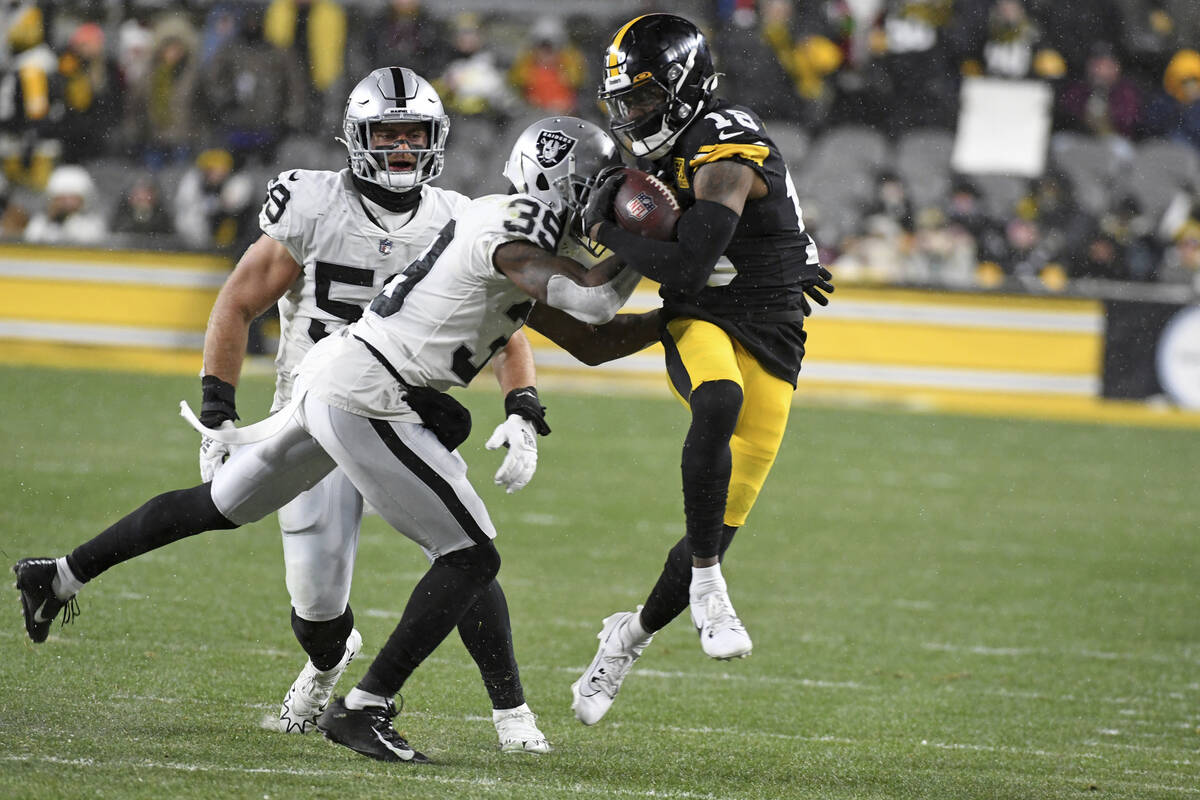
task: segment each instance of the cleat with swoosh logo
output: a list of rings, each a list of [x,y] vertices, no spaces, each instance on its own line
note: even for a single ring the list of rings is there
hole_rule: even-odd
[[[27,558],[19,560],[11,569],[16,576],[16,588],[19,590],[26,631],[33,643],[45,642],[54,619],[62,612],[63,617],[62,624],[70,622],[79,612],[74,594],[65,601],[58,598],[53,589],[53,580],[57,573],[56,561],[52,558]]]
[[[394,728],[391,721],[398,713],[395,703],[389,700],[386,707],[371,706],[357,711],[346,707],[344,698],[338,697],[330,704],[317,720],[317,727],[327,739],[370,758],[388,762],[429,763],[428,757],[412,748],[408,743]]]

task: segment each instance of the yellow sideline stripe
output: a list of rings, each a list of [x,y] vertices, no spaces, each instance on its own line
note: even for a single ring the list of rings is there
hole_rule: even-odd
[[[156,348],[96,346],[8,339],[0,341],[0,363],[14,365],[33,365],[66,368],[120,370],[149,373],[199,375],[202,364],[202,354],[196,350],[167,350]]]
[[[11,278],[0,280],[0,318],[136,326],[146,326],[203,331],[217,295],[217,289],[163,287],[124,284],[78,283],[49,280]]]
[[[841,299],[897,304],[941,305],[964,308],[985,308],[1027,311],[1086,313],[1101,314],[1103,310],[1101,301],[1089,299],[1043,296],[1003,295],[893,289],[877,289],[839,285],[835,274],[834,280],[836,291],[831,298],[831,308]],[[812,320],[819,319],[821,309],[816,309]]]
[[[64,247],[40,247],[28,245],[1,245],[0,250],[0,259],[18,259],[28,261],[63,262],[80,265],[112,265],[135,266],[151,268],[158,267],[177,269],[181,267],[227,275],[234,265],[228,257],[200,254],[139,251],[100,251],[92,249]]]
[[[1029,418],[1053,420],[1140,425],[1156,427],[1200,429],[1200,412],[1183,410],[1166,406],[1157,406],[1137,401],[1125,401],[1067,395],[985,392],[949,389],[878,387],[808,380],[802,376],[796,395],[795,404],[833,404],[839,407],[868,407],[891,408],[913,411],[932,411],[980,416]]]
[[[983,393],[975,391],[880,386],[816,381],[803,375],[793,404],[800,406],[827,405],[956,413],[979,416],[1012,417],[1188,429],[1200,429],[1200,413],[1151,406],[1143,403],[1068,396],[1018,393]],[[0,339],[0,364],[33,365],[66,368],[120,370],[162,374],[199,375],[202,359],[199,352],[130,347],[98,347]],[[539,383],[561,389],[616,394],[627,392],[668,397],[664,372],[642,373],[617,370],[566,369],[539,366]],[[271,375],[270,359],[250,359],[245,370]],[[530,337],[539,346],[552,346],[531,330]]]
[[[1099,373],[1102,355],[1102,341],[1099,335],[1080,332],[1034,331],[833,319],[820,319],[815,315],[805,324],[809,331],[808,350],[823,360],[880,364],[985,369],[1078,375]]]

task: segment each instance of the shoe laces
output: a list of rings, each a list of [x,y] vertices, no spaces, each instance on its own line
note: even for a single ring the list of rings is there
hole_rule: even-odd
[[[81,612],[75,595],[72,595],[63,605],[63,612],[62,619],[60,623],[60,628],[73,621]]]
[[[611,697],[615,695],[626,674],[649,643],[649,639],[643,642],[627,647],[621,637],[619,632],[625,623],[621,623],[609,638],[599,666],[593,672],[591,682]]]
[[[412,749],[407,741],[393,726],[391,722],[399,713],[403,706],[403,699],[399,710],[395,702],[389,699],[385,707],[373,706],[367,706],[362,710],[371,717],[371,726],[380,737],[393,744],[408,749]]]
[[[729,629],[739,629],[743,627],[732,606],[727,593],[723,592],[711,592],[705,600],[706,625],[713,631],[721,631]]]
[[[509,712],[496,721],[496,726],[506,738],[523,740],[527,741],[544,739],[543,735],[536,725],[536,716],[531,710],[518,710]]]

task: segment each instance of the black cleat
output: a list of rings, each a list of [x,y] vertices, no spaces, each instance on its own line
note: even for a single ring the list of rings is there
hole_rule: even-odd
[[[389,700],[386,708],[370,707],[360,710],[347,709],[343,696],[333,700],[317,720],[317,727],[327,739],[376,760],[394,762],[429,763],[429,759],[423,754],[414,750],[392,726],[391,721],[398,713],[395,704]]]
[[[74,595],[65,602],[58,599],[52,587],[52,582],[57,573],[56,560],[51,558],[26,558],[18,561],[12,568],[16,578],[16,587],[20,592],[25,625],[29,637],[36,644],[46,640],[51,625],[56,616],[63,610],[62,624],[69,623],[79,612]]]

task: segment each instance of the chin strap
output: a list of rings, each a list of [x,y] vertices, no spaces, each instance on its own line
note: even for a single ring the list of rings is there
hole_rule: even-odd
[[[402,193],[391,191],[364,179],[351,172],[352,183],[360,194],[393,213],[406,212],[415,209],[420,203],[422,186],[418,186]]]

